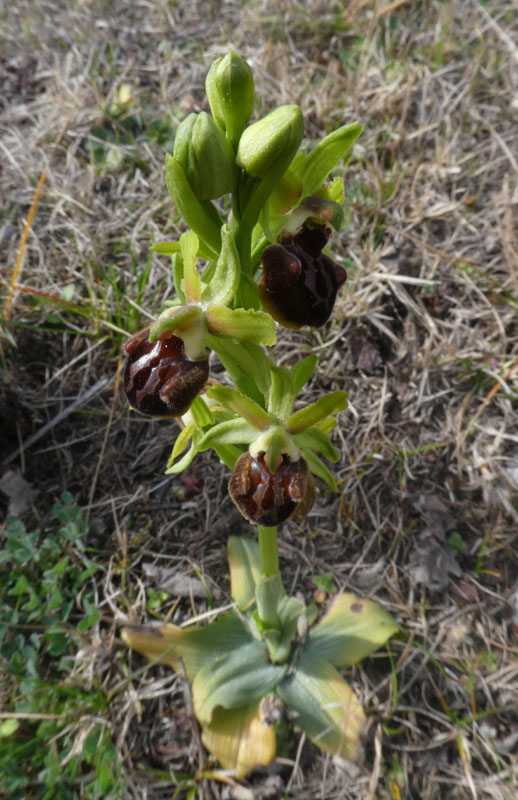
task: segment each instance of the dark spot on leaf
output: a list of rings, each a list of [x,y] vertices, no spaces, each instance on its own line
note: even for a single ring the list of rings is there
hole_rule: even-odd
[[[361,603],[353,603],[350,608],[351,613],[359,614],[363,611],[363,607]]]

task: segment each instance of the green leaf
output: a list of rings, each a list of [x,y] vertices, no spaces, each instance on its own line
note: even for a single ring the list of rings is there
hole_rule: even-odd
[[[241,610],[248,608],[255,601],[255,587],[261,576],[260,565],[260,554],[258,542],[239,537],[230,536],[227,543],[227,551],[230,570],[231,588],[231,596],[237,607]]]
[[[231,302],[239,287],[241,275],[239,257],[233,236],[225,224],[221,229],[221,251],[210,281],[203,291],[202,300],[205,308],[212,306],[225,306]]]
[[[311,472],[325,482],[333,492],[338,492],[338,489],[334,475],[320,459],[310,450],[303,449],[303,454],[306,461]]]
[[[295,396],[297,396],[306,383],[313,375],[319,358],[314,354],[312,354],[295,363],[290,369],[293,380]]]
[[[203,451],[212,448],[216,445],[241,444],[249,444],[257,438],[258,432],[256,428],[251,425],[244,419],[240,418],[236,418],[215,425],[204,434],[198,445],[198,450]]]
[[[275,324],[270,315],[263,311],[239,309],[233,310],[224,306],[213,306],[207,310],[206,315],[209,333],[214,336],[229,338],[237,342],[247,341],[257,345],[273,346],[276,342]]]
[[[307,157],[301,172],[303,183],[303,196],[311,195],[320,188],[333,168],[345,155],[363,131],[363,126],[358,123],[350,123],[334,131],[322,140]]]
[[[336,391],[324,396],[308,406],[298,411],[286,420],[285,426],[288,431],[293,434],[298,434],[315,425],[326,417],[344,410],[347,406],[347,393],[342,391]]]
[[[20,725],[19,720],[13,718],[4,720],[0,724],[0,739],[7,738],[11,736],[16,732]]]
[[[317,427],[313,427],[305,431],[294,436],[294,440],[299,447],[304,450],[309,449],[319,453],[332,462],[337,462],[341,456],[331,443],[328,436],[321,430]]]
[[[202,725],[206,725],[210,722],[214,709],[220,706],[227,708],[234,708],[254,702],[274,690],[287,673],[288,666],[278,666],[271,664],[265,647],[260,641],[252,640],[215,660],[211,659],[197,673],[192,684],[192,691],[194,711]]]
[[[245,419],[254,427],[260,431],[264,430],[270,426],[272,421],[266,411],[250,398],[233,388],[219,385],[213,385],[207,389],[207,395],[225,407],[241,416]]]
[[[166,154],[166,184],[172,200],[178,212],[188,225],[198,236],[201,242],[205,244],[210,253],[210,258],[214,259],[218,257],[221,247],[221,236],[219,227],[205,209],[195,195],[188,182],[182,167],[171,155]]]
[[[261,711],[261,701],[231,709],[215,708],[211,722],[202,728],[202,740],[205,747],[226,770],[232,770],[236,778],[241,779],[251,770],[260,766],[267,767],[275,757],[276,749],[276,737],[272,726],[267,724]]]
[[[292,413],[295,395],[293,379],[291,373],[281,367],[271,366],[271,383],[268,406],[268,412],[281,421],[286,419]]]
[[[334,667],[323,659],[304,650],[294,673],[277,688],[277,692],[289,710],[297,714],[296,723],[318,747],[330,753],[351,760],[358,758],[360,751],[360,739],[365,723],[365,716],[359,703],[353,692]]]
[[[185,295],[187,303],[199,303],[201,296],[201,279],[196,266],[196,259],[199,247],[199,238],[193,230],[188,230],[181,235],[180,240],[180,245],[184,268],[183,285]]]
[[[325,659],[338,668],[354,665],[381,647],[399,628],[392,616],[373,601],[360,598],[349,592],[335,596],[326,615],[310,632],[306,645],[307,651]]]

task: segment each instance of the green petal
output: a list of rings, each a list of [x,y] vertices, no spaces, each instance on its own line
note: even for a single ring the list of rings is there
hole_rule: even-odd
[[[241,418],[236,418],[218,424],[208,430],[198,444],[198,450],[203,451],[212,448],[216,445],[241,444],[249,444],[255,440],[258,435],[258,431],[245,420]]]
[[[241,416],[259,431],[264,430],[270,426],[272,421],[270,415],[255,402],[252,399],[232,388],[219,385],[213,385],[207,391],[207,395],[225,407]]]

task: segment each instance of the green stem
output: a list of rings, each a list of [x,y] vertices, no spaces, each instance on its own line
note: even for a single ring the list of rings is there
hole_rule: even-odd
[[[271,576],[279,571],[277,532],[277,527],[268,527],[258,526],[258,534],[260,553],[260,563],[261,575],[267,576]]]

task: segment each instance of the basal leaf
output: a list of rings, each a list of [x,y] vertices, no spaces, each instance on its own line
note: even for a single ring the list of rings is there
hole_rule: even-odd
[[[175,670],[179,670],[179,658],[184,662],[188,678],[192,681],[204,665],[211,664],[221,658],[225,658],[255,642],[247,626],[234,614],[226,614],[210,624],[203,627],[194,627],[182,628],[175,625],[160,623],[124,627],[120,635],[127,646],[136,650],[152,661],[170,666]]]
[[[255,639],[231,652],[227,652],[219,658],[208,661],[197,673],[192,685],[193,704],[195,713],[202,725],[206,725],[210,722],[214,709],[220,706],[227,708],[235,708],[258,700],[265,695],[273,691],[286,674],[288,667],[272,665],[263,644]]]
[[[260,766],[267,767],[275,757],[276,749],[276,738],[272,727],[266,723],[261,708],[261,701],[230,709],[218,708],[214,710],[211,722],[202,728],[202,740],[205,747],[218,761],[224,769],[232,770],[237,778],[241,779],[254,768]]]
[[[381,647],[400,628],[391,615],[373,601],[360,598],[350,593],[342,593],[334,598],[326,615],[310,632],[306,645],[307,651],[325,659],[338,668],[354,665]]]
[[[365,723],[365,716],[359,702],[350,688],[334,667],[322,658],[304,651],[295,671],[279,685],[277,692],[290,711],[297,713],[296,725],[301,728],[316,745],[327,752],[351,760],[358,758],[361,744],[360,739]]]

